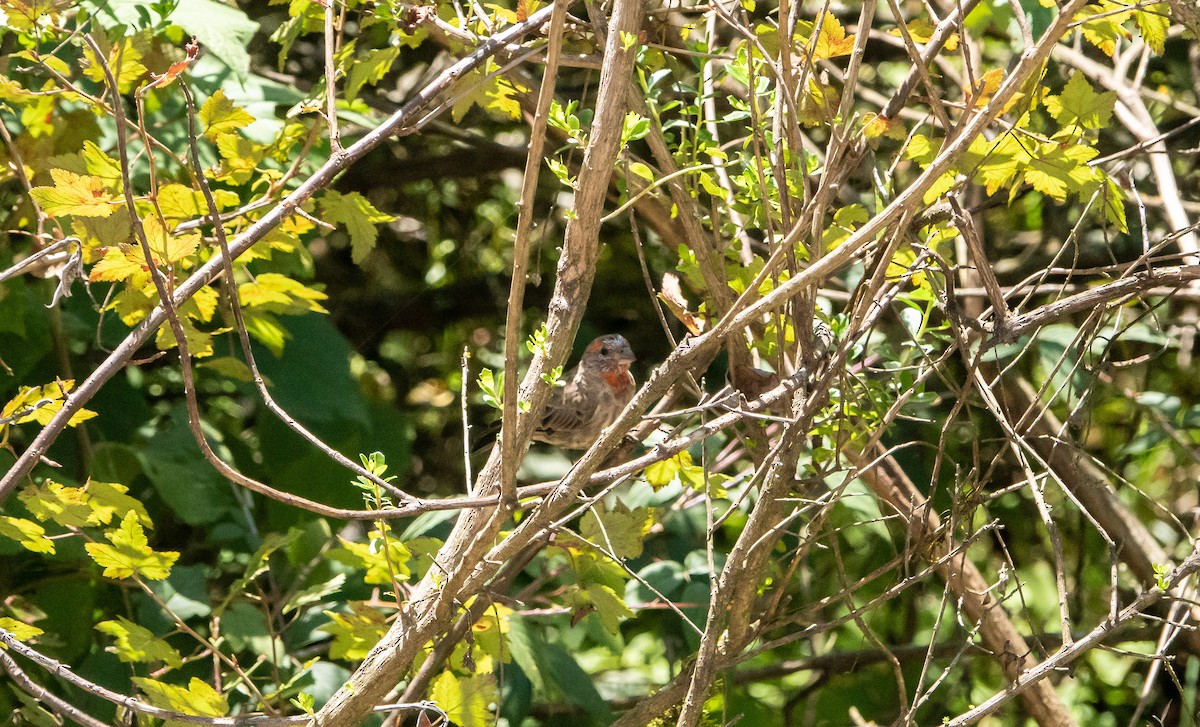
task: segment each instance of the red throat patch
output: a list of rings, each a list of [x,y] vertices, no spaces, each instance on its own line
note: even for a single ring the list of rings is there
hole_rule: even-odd
[[[623,393],[633,386],[633,381],[632,376],[626,368],[622,367],[617,367],[612,369],[607,369],[602,372],[602,376],[610,388],[615,392],[619,394]]]

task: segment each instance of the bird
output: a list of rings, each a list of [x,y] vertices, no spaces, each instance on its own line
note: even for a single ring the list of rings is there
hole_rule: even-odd
[[[619,334],[607,334],[594,339],[586,348],[579,363],[565,375],[565,385],[554,389],[548,401],[543,415],[531,437],[535,440],[565,449],[581,450],[589,448],[598,438],[601,432],[613,422],[634,396],[636,383],[629,366],[637,360],[627,340]]]

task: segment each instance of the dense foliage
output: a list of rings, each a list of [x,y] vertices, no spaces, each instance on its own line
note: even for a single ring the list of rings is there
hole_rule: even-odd
[[[257,714],[256,724],[911,724],[1196,725],[1200,676],[1196,594],[1200,403],[1195,357],[1200,281],[1196,155],[1200,142],[1200,12],[1184,1],[1024,0],[655,3],[399,2],[392,0],[0,0],[0,674],[0,709],[20,724],[227,724]],[[590,339],[621,332],[637,352],[635,400],[586,453],[528,443],[545,404]]]

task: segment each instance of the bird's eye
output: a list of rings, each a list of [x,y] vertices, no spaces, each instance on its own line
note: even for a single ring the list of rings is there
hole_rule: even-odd
[[[602,347],[600,350],[600,355],[605,356],[609,355],[609,349],[606,347]]]

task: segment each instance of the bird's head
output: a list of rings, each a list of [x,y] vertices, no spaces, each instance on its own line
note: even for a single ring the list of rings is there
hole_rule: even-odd
[[[633,381],[628,369],[636,359],[628,342],[623,336],[616,334],[609,334],[597,338],[588,345],[581,360],[581,369],[598,372],[610,387],[617,391],[623,392],[633,387]]]

